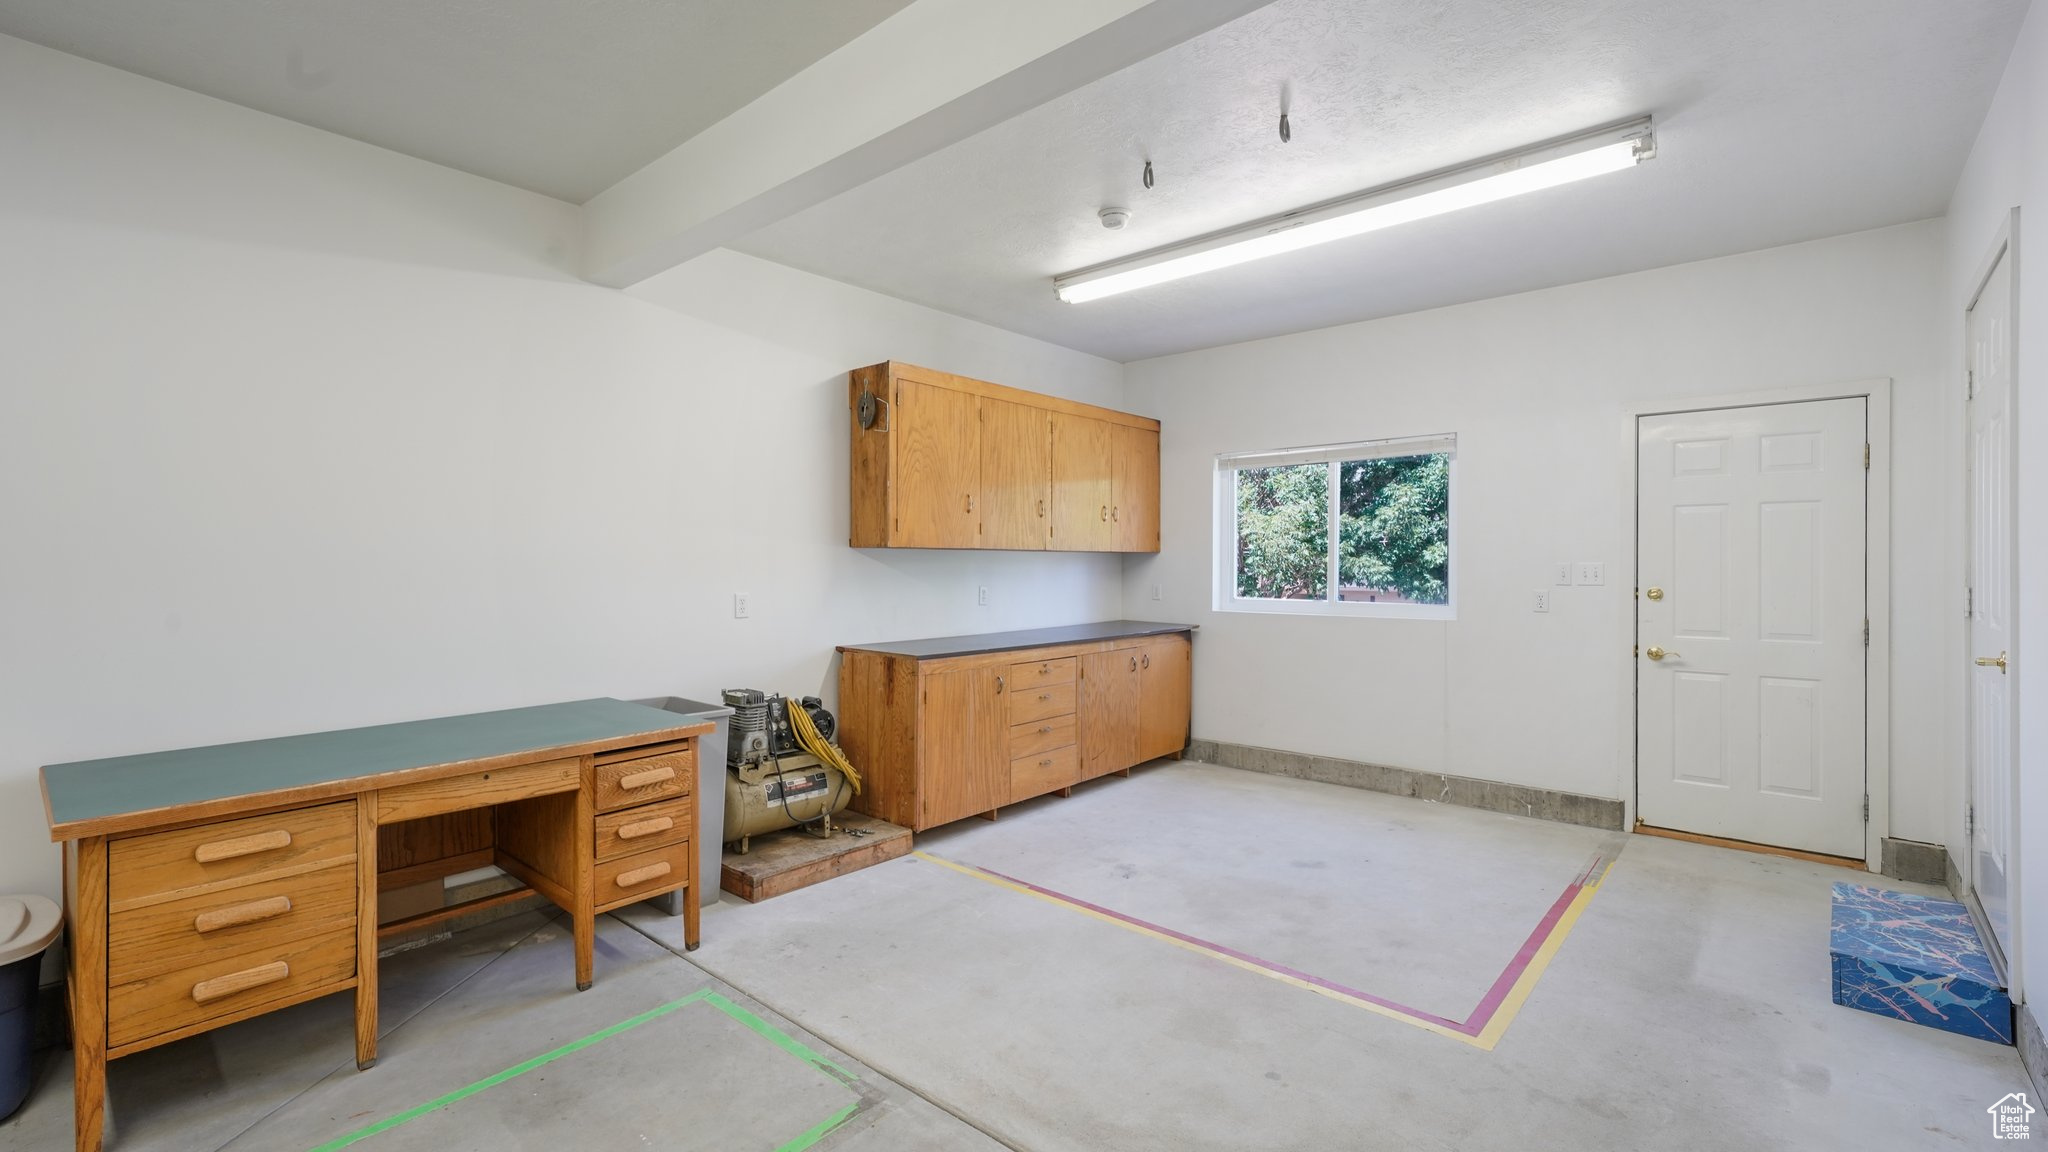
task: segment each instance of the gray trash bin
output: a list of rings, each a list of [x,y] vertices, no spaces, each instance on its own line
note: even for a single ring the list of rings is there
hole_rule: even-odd
[[[662,697],[633,701],[637,703],[684,715],[690,719],[714,722],[714,730],[698,740],[698,839],[700,862],[700,908],[716,902],[722,897],[721,879],[728,724],[733,709],[723,705],[676,697]],[[682,893],[672,892],[647,901],[676,916],[682,912]]]
[[[57,936],[62,917],[54,902],[38,895],[0,897],[0,1120],[12,1115],[26,1099],[31,1085],[31,1062],[37,992],[42,955]]]

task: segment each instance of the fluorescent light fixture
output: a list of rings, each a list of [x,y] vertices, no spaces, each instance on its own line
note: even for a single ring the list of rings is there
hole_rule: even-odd
[[[1390,185],[1054,278],[1058,298],[1069,303],[1081,303],[1182,278],[1625,169],[1656,155],[1651,118],[1647,116]]]

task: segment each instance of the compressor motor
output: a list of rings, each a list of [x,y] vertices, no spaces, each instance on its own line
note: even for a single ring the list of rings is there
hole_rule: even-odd
[[[847,807],[859,785],[858,776],[832,741],[837,721],[818,697],[802,697],[793,702],[783,696],[752,689],[724,690],[722,701],[734,711],[728,722],[726,800],[723,840],[742,855],[749,850],[751,836],[792,827],[821,825],[824,837],[832,834],[831,816]]]

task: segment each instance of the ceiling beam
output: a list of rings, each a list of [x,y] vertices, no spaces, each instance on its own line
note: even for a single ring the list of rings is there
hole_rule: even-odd
[[[585,276],[613,288],[629,286],[1263,6],[1266,0],[915,0],[890,18],[585,203]]]

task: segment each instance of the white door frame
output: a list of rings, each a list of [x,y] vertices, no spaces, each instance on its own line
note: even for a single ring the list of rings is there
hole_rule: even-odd
[[[2010,938],[2002,947],[2008,995],[2016,1003],[2023,1002],[2021,950],[2023,905],[2020,897],[2022,840],[2017,827],[2020,810],[2018,758],[2019,684],[2026,665],[2018,659],[2020,638],[2017,616],[2019,594],[2017,538],[2007,552],[2012,561],[2013,619],[2008,657],[2012,664],[2010,685],[2013,767],[2007,816],[2015,822],[2014,834],[2008,837],[2007,920]],[[1976,307],[2002,256],[2006,258],[2005,273],[2009,280],[2013,324],[2008,325],[2008,360],[2013,381],[2006,414],[2016,437],[2019,396],[2019,207],[2014,206],[2001,221],[1985,256],[1968,283],[1967,294],[1958,313],[1959,332],[1967,333],[1968,313]],[[1976,894],[1974,835],[1966,823],[1960,865],[1965,898],[1987,939],[1991,933]],[[1968,394],[1959,438],[1964,496],[1964,582],[1969,582],[1970,467]],[[1975,806],[1975,778],[1970,732],[1970,689],[1966,678],[1962,700],[1965,758],[1962,766],[1965,804]],[[1971,660],[1969,624],[1965,619],[1961,652],[1964,658],[1955,671],[1967,678]],[[2012,528],[2016,538],[2018,528],[2017,455],[2012,453]],[[1963,372],[1972,370],[1967,337],[1963,342]]]
[[[1624,803],[1624,830],[1633,830],[1637,817],[1637,704],[1636,695],[1637,593],[1639,426],[1641,417],[1840,399],[1865,398],[1871,459],[1867,482],[1865,587],[1871,639],[1866,653],[1866,783],[1870,807],[1866,830],[1866,867],[1874,873],[1881,867],[1882,841],[1889,833],[1889,597],[1890,571],[1891,379],[1875,378],[1834,385],[1801,386],[1771,391],[1640,401],[1627,404],[1616,430],[1622,435],[1622,490],[1629,492],[1620,539],[1627,541],[1629,597],[1616,599],[1614,643],[1619,697],[1627,702],[1618,730],[1619,789]]]

